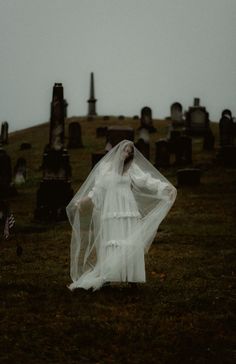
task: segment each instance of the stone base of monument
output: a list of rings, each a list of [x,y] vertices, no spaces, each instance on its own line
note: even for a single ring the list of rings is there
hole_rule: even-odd
[[[236,168],[236,146],[224,146],[220,148],[218,153],[217,158],[221,164],[222,164],[226,167]]]
[[[178,187],[183,186],[195,186],[200,184],[201,170],[197,168],[187,168],[183,169],[179,169],[177,172],[177,181]]]
[[[102,137],[106,137],[107,135],[107,128],[106,126],[104,127],[100,127],[96,128],[96,136],[97,138]]]
[[[96,152],[98,153],[93,153],[91,154],[92,168],[104,157],[106,153],[104,152]]]
[[[68,204],[73,196],[73,191],[71,187],[71,183],[69,181],[61,180],[43,180],[40,184],[37,194],[37,206],[35,210],[34,216],[35,220],[46,222],[52,222],[66,220],[67,218],[65,209]]]

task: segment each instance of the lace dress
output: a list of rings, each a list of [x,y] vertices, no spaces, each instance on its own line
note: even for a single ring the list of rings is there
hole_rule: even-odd
[[[95,269],[100,276],[104,277],[104,281],[113,281],[146,282],[145,273],[144,251],[141,242],[143,238],[141,233],[134,242],[132,236],[140,225],[142,216],[140,212],[132,190],[132,185],[135,183],[140,186],[145,186],[148,188],[160,193],[167,184],[153,179],[150,175],[144,174],[137,166],[133,166],[123,175],[118,177],[115,183],[111,174],[106,173],[98,180],[93,189],[88,195],[92,199],[95,209],[101,210],[99,223],[100,227],[100,238],[97,247],[97,261]],[[113,182],[113,188],[109,188]]]

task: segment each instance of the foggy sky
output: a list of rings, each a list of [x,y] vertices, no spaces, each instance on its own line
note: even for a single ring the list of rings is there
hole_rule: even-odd
[[[89,96],[89,78],[92,71],[95,75],[95,91],[97,99],[97,112],[102,115],[122,115],[132,116],[140,113],[140,109],[147,104],[152,108],[154,117],[161,118],[169,115],[170,104],[175,101],[181,102],[185,110],[192,104],[194,97],[200,97],[202,105],[207,107],[211,120],[218,121],[222,110],[229,107],[236,117],[236,0],[231,0],[4,0],[0,0],[0,38],[1,50],[0,121],[8,120],[10,127],[10,131],[31,126],[48,120],[53,83],[62,81],[64,88],[64,96],[69,103],[68,116],[87,114],[87,100]]]

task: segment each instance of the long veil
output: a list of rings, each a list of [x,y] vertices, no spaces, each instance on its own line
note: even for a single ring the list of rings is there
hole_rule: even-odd
[[[103,218],[106,210],[104,201],[108,201],[112,205],[114,197],[117,191],[117,184],[122,177],[124,169],[124,160],[123,156],[124,148],[128,145],[132,145],[134,153],[133,158],[129,163],[126,173],[130,176],[132,193],[136,202],[139,213],[139,223],[127,238],[125,242],[127,248],[125,252],[127,263],[140,249],[144,252],[147,253],[161,222],[165,217],[172,206],[175,200],[177,192],[175,188],[135,147],[133,143],[127,140],[123,140],[113,148],[98,162],[73,198],[68,205],[66,209],[69,221],[72,227],[71,245],[70,252],[70,275],[73,282],[69,287],[71,290],[77,287],[99,289],[105,282],[110,280],[109,275],[109,270],[118,270],[121,261],[123,252],[116,249],[116,259],[109,262],[109,256],[105,258],[101,256],[100,252],[103,245]],[[83,208],[78,208],[80,202],[87,198],[87,202]],[[109,183],[105,183],[106,178],[109,174]]]

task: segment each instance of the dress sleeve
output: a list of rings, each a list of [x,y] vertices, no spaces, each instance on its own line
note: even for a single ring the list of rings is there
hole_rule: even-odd
[[[134,184],[138,186],[140,188],[146,188],[155,194],[156,192],[156,197],[162,199],[166,199],[167,197],[167,191],[171,189],[171,185],[156,178],[152,177],[150,173],[146,173],[140,169],[137,164],[133,164],[131,168],[131,178]]]
[[[89,192],[87,196],[91,199],[93,203],[96,208],[100,208],[102,205],[104,197],[104,175],[106,172],[108,167],[107,166],[103,166],[102,168],[101,166],[98,174],[95,180],[94,186],[93,187]]]

